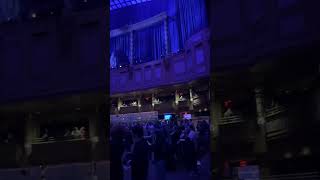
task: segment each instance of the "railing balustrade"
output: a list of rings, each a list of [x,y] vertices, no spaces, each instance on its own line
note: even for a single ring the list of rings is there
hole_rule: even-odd
[[[236,124],[244,122],[244,120],[240,117],[242,116],[236,115],[231,115],[233,116],[229,116],[220,118],[219,123],[219,125],[223,125]]]

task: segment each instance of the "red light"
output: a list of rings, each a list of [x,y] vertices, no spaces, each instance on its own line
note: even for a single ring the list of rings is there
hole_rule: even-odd
[[[224,101],[224,106],[227,110],[228,109],[232,107],[232,101],[230,100],[226,100],[228,101]]]
[[[247,161],[243,160],[241,160],[240,163],[240,167],[244,167],[247,166]]]

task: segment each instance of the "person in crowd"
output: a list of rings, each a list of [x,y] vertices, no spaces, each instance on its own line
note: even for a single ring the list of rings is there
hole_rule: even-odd
[[[149,164],[149,160],[148,156],[150,148],[146,140],[144,140],[143,135],[143,129],[140,125],[136,125],[132,128],[132,132],[134,144],[133,144],[131,153],[128,154],[129,158],[131,162],[131,179],[134,180],[147,180],[148,176]]]
[[[195,143],[197,139],[196,140],[197,136],[197,133],[196,135],[195,129],[193,125],[189,125],[188,129],[189,129],[188,137],[191,138],[189,139]]]
[[[74,128],[71,134],[73,137],[74,138],[80,138],[81,134],[79,129],[77,128],[79,127],[74,127]]]
[[[117,162],[120,161],[116,151],[124,155],[122,159],[125,167],[131,166],[131,174],[133,180],[137,179],[145,180],[148,176],[149,162],[151,162],[153,174],[148,177],[154,179],[156,178],[165,179],[166,171],[178,169],[178,163],[183,163],[191,176],[199,175],[198,170],[202,166],[197,166],[197,160],[201,161],[201,152],[203,156],[208,153],[210,138],[210,125],[205,121],[198,121],[197,128],[194,128],[193,121],[185,120],[176,120],[163,123],[159,121],[155,122],[122,122],[117,125],[121,126],[123,131],[114,131],[110,136],[110,142],[117,144],[115,145],[111,144],[112,158],[117,158]],[[122,134],[120,138],[113,139],[118,136],[115,134]],[[121,145],[124,150],[118,150],[120,145]],[[203,148],[202,152],[199,151],[201,145]],[[122,167],[118,166],[119,171],[122,171]],[[121,153],[124,151],[131,152],[129,153]]]
[[[155,129],[154,135],[153,136],[153,140],[152,151],[154,155],[153,156],[153,161],[155,176],[155,180],[165,180],[166,178],[166,159],[168,155],[168,145],[166,141],[165,130],[161,128],[159,124],[156,124]]]
[[[47,166],[43,164],[41,166],[40,164],[41,174],[41,180],[45,180],[46,178],[46,174]]]
[[[85,137],[86,135],[86,131],[84,126],[82,126],[79,131],[80,131],[80,137],[83,139],[87,138]]]
[[[42,140],[48,141],[49,135],[48,129],[46,128],[45,127],[44,133],[41,137],[41,139],[44,139]]]
[[[191,173],[189,174],[193,176],[197,175],[197,155],[196,146],[194,140],[192,140],[189,136],[185,136],[185,139],[183,147],[185,159],[187,171]],[[189,129],[188,131],[190,131]]]
[[[112,127],[111,132],[110,148],[111,154],[110,160],[111,164],[111,171],[112,173],[110,175],[112,180],[123,180],[124,176],[123,174],[122,161],[122,157],[125,150],[125,145],[123,139],[125,138],[125,134],[124,129],[121,125]]]

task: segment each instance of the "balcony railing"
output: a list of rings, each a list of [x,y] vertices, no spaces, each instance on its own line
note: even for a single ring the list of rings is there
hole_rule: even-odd
[[[75,138],[71,136],[67,136],[65,137],[56,137],[40,138],[36,138],[33,140],[33,144],[40,144],[49,143],[53,143],[61,141],[80,141],[87,140],[90,138],[87,136],[83,138]]]
[[[166,57],[165,60],[148,62],[143,64],[133,65],[128,68],[112,69],[110,73],[110,91],[112,95],[116,94],[148,89],[158,87],[184,83],[203,78],[207,78],[210,73],[210,57],[209,34],[210,34],[208,29],[203,29],[203,30],[191,37],[187,43],[185,51]]]
[[[285,107],[281,106],[273,106],[275,107],[267,108],[265,112],[266,120],[266,132],[267,140],[271,141],[272,140],[278,139],[284,137],[288,134],[288,120],[286,116],[285,117],[285,113],[287,110]]]
[[[320,179],[320,175],[319,172],[306,172],[308,173],[303,173],[287,174],[277,175],[265,176],[261,177],[261,180],[313,180]],[[223,178],[223,180],[232,180],[232,178]]]
[[[273,116],[278,115],[285,112],[286,110],[286,108],[282,106],[274,106],[276,107],[267,108],[265,112],[266,119],[267,118]]]
[[[234,124],[238,124],[244,122],[244,120],[238,115],[231,115],[233,116],[222,117],[219,121],[219,125],[225,125]]]
[[[319,172],[309,172],[307,173],[303,173],[289,174],[279,175],[275,175],[264,177],[262,177],[262,180],[299,180],[297,179],[306,180],[311,180],[320,179],[320,175]]]

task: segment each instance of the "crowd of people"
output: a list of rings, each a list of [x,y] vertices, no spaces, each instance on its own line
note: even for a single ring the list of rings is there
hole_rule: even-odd
[[[198,176],[202,157],[209,151],[209,141],[210,128],[208,122],[204,121],[198,121],[195,127],[193,120],[179,120],[173,119],[169,121],[141,122],[111,124],[110,140],[111,156],[111,179],[116,180],[120,180],[124,179],[124,172],[126,168],[131,168],[131,180],[147,180],[149,176],[149,170],[152,166],[154,170],[152,175],[153,179],[165,180],[168,171],[180,171],[180,165],[184,165],[184,169],[192,176]]]

